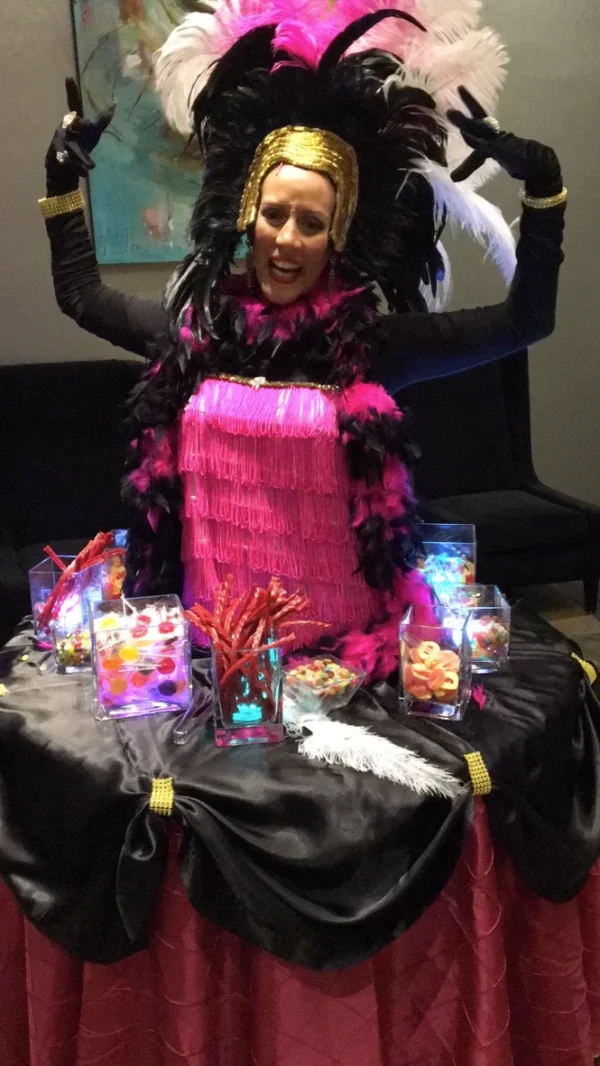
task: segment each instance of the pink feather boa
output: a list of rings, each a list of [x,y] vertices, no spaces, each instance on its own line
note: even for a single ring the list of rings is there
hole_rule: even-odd
[[[128,475],[131,482],[140,493],[145,494],[152,483],[163,478],[174,478],[177,473],[177,436],[176,427],[172,426],[166,428],[158,442],[155,428],[147,428],[143,430],[139,451],[141,458],[140,465]]]

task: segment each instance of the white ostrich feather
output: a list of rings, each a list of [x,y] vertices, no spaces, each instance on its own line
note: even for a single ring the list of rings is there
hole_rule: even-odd
[[[401,785],[421,795],[436,796],[452,799],[461,793],[465,787],[462,782],[443,768],[425,759],[407,748],[395,744],[371,732],[368,727],[351,725],[330,720],[324,715],[294,715],[293,709],[285,714],[286,727],[288,734],[299,739],[298,752],[310,760],[325,762],[329,766],[342,766],[362,772],[367,772]],[[302,736],[303,725],[312,732],[310,736]]]
[[[465,183],[458,185],[451,180],[449,172],[444,168],[425,158],[419,168],[432,186],[437,210],[441,219],[445,209],[450,226],[458,227],[466,231],[478,242],[487,247],[490,255],[499,268],[506,282],[512,279],[516,267],[515,238],[500,209],[479,195]]]
[[[458,87],[463,85],[473,94],[488,112],[493,113],[497,108],[499,92],[505,80],[508,57],[504,46],[497,34],[488,29],[472,30],[457,38],[412,39],[410,47],[404,59],[408,70],[419,69],[425,70],[430,76],[434,97],[439,108],[444,111],[451,107],[465,108],[458,94]]]
[[[213,13],[189,13],[171,33],[164,44],[154,55],[154,69],[155,83],[166,119],[170,126],[182,134],[189,135],[193,132],[191,105],[206,81],[211,65],[222,55],[220,26]]]

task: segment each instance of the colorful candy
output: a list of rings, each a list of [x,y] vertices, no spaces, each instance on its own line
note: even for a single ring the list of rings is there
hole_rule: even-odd
[[[92,621],[94,656],[99,717],[119,717],[156,713],[166,710],[186,709],[191,695],[187,626],[179,600],[174,596],[147,599],[115,601],[96,605]]]
[[[326,711],[343,706],[349,701],[364,679],[364,673],[357,672],[354,668],[332,657],[320,657],[312,659],[308,659],[297,665],[292,665],[286,670],[285,679],[287,694],[301,704],[312,706],[321,704]]]
[[[89,631],[85,630],[79,630],[67,637],[55,639],[55,655],[58,668],[62,671],[69,672],[90,666],[91,660],[91,641]]]
[[[446,583],[455,584],[473,584],[475,580],[475,562],[465,551],[442,551],[429,553],[426,557],[421,557],[417,560],[418,566],[424,573],[428,581],[435,586]]]
[[[410,649],[409,660],[403,664],[402,677],[404,692],[418,700],[428,701],[433,700],[443,703],[454,703],[458,692],[460,664],[459,656],[453,650],[444,650],[434,641],[423,641]]]
[[[495,661],[503,658],[510,638],[509,629],[496,617],[489,615],[479,615],[475,614],[469,624],[469,635],[471,639],[471,645],[472,657],[475,662],[486,661]]]

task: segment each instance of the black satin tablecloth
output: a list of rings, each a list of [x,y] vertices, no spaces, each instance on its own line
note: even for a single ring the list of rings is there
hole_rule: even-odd
[[[380,689],[377,701],[358,697],[342,715],[442,765],[466,784],[456,801],[419,796],[402,786],[348,769],[329,768],[298,755],[295,741],[217,750],[207,729],[198,729],[184,746],[172,745],[173,716],[100,723],[93,719],[90,675],[42,675],[27,624],[0,653],[3,693],[0,699],[0,872],[28,918],[45,934],[72,953],[87,961],[112,962],[145,945],[166,861],[168,822],[148,809],[152,778],[172,776],[176,793],[175,816],[184,825],[180,861],[184,889],[193,905],[208,919],[284,959],[316,969],[344,967],[366,959],[414,923],[447,882],[460,853],[473,805],[464,753],[480,750],[495,785],[486,802],[493,835],[507,850],[521,878],[536,893],[556,903],[577,895],[600,851],[600,706],[572,652],[574,646],[545,622],[514,611],[510,670],[486,679],[487,704],[482,711],[473,703],[459,726],[397,717],[397,695]]]

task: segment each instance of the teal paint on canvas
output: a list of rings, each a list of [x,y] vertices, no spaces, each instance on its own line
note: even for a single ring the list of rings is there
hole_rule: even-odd
[[[116,115],[94,153],[96,167],[90,175],[90,193],[95,245],[100,264],[176,262],[187,252],[186,230],[201,183],[201,171],[195,148],[166,128],[155,92],[151,86],[152,54],[189,8],[175,0],[72,0],[76,43],[85,115],[91,115],[116,100]]]

